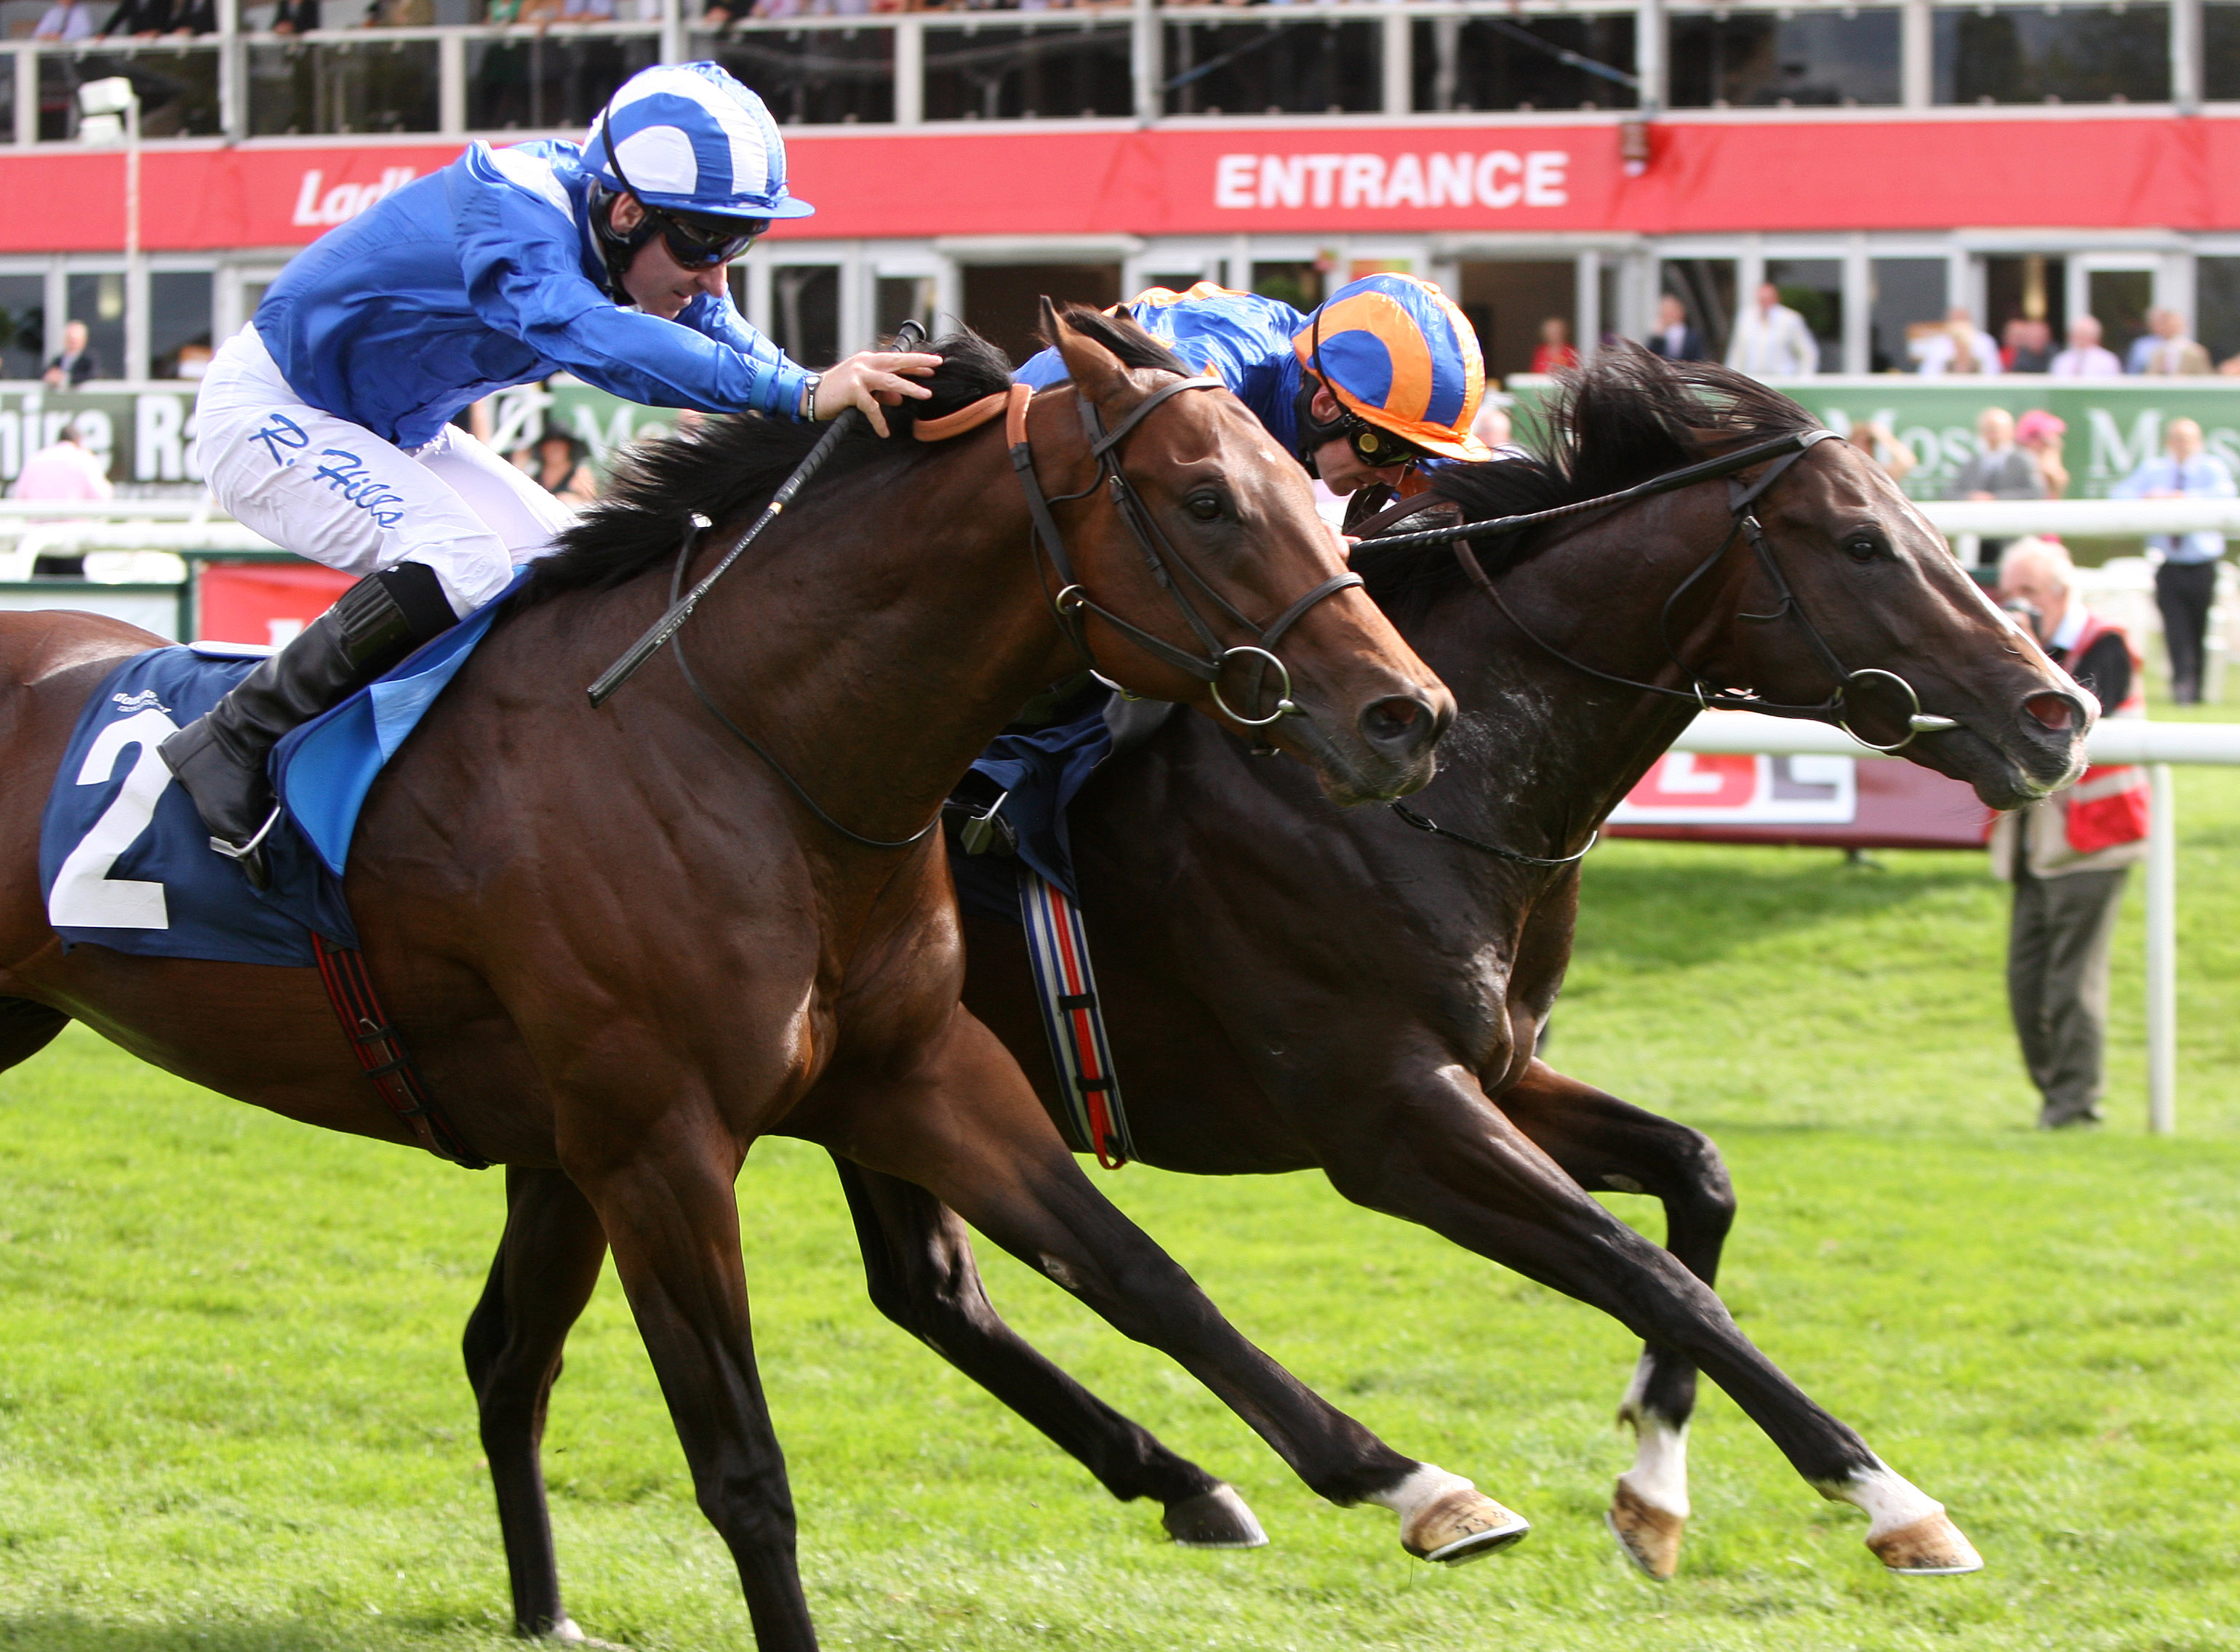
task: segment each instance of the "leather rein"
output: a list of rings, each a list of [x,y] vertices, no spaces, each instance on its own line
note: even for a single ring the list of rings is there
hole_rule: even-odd
[[[937,423],[927,439],[944,439],[1004,412],[1010,460],[1024,491],[1031,521],[1030,550],[1057,625],[1094,673],[1097,665],[1087,644],[1083,614],[1091,612],[1144,651],[1207,683],[1219,709],[1243,725],[1257,728],[1302,711],[1290,696],[1290,675],[1273,649],[1299,618],[1326,597],[1364,582],[1350,570],[1326,580],[1299,598],[1264,629],[1252,623],[1172,548],[1122,469],[1115,450],[1120,443],[1170,397],[1184,390],[1227,388],[1218,378],[1201,375],[1163,385],[1132,408],[1109,434],[1094,404],[1076,388],[1082,422],[1097,474],[1080,492],[1050,497],[1042,490],[1025,422],[1033,391],[1021,384]],[[1077,576],[1050,506],[1088,497],[1102,485],[1108,486],[1154,580],[1171,596],[1207,653],[1202,656],[1180,649],[1091,600]],[[833,817],[769,749],[720,707],[699,683],[683,652],[682,626],[700,591],[687,598],[683,582],[708,522],[696,516],[679,549],[670,586],[671,623],[663,634],[691,692],[722,726],[757,756],[818,822],[847,841],[877,850],[905,849],[921,843],[942,823],[943,809],[908,837],[885,841],[855,831]],[[1281,680],[1276,710],[1259,719],[1239,716],[1222,698],[1217,682],[1231,658],[1250,656],[1256,679],[1271,665]],[[1256,636],[1256,643],[1224,648],[1171,570],[1177,570],[1224,616]],[[1041,569],[1045,554],[1062,583],[1053,595]],[[699,589],[704,590],[744,546],[742,540]]]
[[[1957,728],[1957,720],[1922,713],[1918,694],[1905,678],[1878,667],[1848,669],[1804,610],[1780,567],[1753,506],[1783,475],[1818,443],[1838,438],[1833,430],[1803,430],[1665,474],[1625,490],[1550,510],[1448,528],[1366,539],[1361,547],[1378,553],[1450,542],[1463,571],[1516,630],[1550,658],[1583,675],[1636,690],[1694,703],[1701,709],[1744,710],[1777,716],[1830,722],[1870,750],[1887,755],[1899,751],[1921,734]],[[1599,510],[1613,508],[1722,476],[1728,480],[1728,507],[1734,523],[1716,550],[1682,580],[1659,610],[1659,635],[1670,663],[1686,677],[1690,688],[1677,689],[1605,671],[1556,648],[1515,614],[1468,543]],[[1788,616],[1797,622],[1814,656],[1836,682],[1827,699],[1812,705],[1794,705],[1710,688],[1699,672],[1682,661],[1671,636],[1671,613],[1683,596],[1725,557],[1739,536],[1750,544],[1778,598],[1771,613],[1737,615],[1751,623],[1771,623]],[[1866,678],[1896,684],[1910,707],[1904,736],[1886,745],[1867,740],[1847,721],[1847,694]],[[1407,824],[1520,865],[1550,869],[1576,863],[1596,845],[1599,830],[1573,856],[1534,857],[1452,831],[1396,801],[1393,811]],[[1737,473],[1770,461],[1764,474],[1746,484]]]

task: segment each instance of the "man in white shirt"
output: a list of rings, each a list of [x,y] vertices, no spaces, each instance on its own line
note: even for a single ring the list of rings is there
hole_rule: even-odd
[[[2123,374],[2122,360],[2102,345],[2103,332],[2100,321],[2088,314],[2071,321],[2067,330],[2069,347],[2055,356],[2048,370],[2050,376],[2073,378],[2120,377]]]
[[[1970,312],[1963,306],[1955,306],[1949,310],[1945,329],[1922,340],[1913,348],[1921,376],[1939,376],[1959,372],[1990,376],[2003,372],[1999,348],[1991,336],[1976,326]],[[1969,343],[1964,359],[1959,345],[1963,333]]]
[[[96,11],[91,0],[56,0],[41,17],[33,31],[33,39],[72,42],[90,37],[96,33]]]
[[[2199,376],[2211,374],[2214,367],[2205,349],[2187,335],[2185,317],[2173,310],[2161,309],[2152,312],[2150,318],[2151,341],[2148,343],[2143,365],[2136,370],[2148,376]]]
[[[2156,572],[2157,601],[2163,616],[2174,700],[2182,704],[2200,703],[2205,632],[2215,596],[2217,568],[2226,544],[2222,533],[2205,531],[2150,536],[2149,548],[2160,555]],[[2172,419],[2165,430],[2166,453],[2149,458],[2110,491],[2114,497],[2130,498],[2234,497],[2235,476],[2222,459],[2204,452],[2203,433],[2195,420]]]
[[[1770,281],[1759,285],[1754,303],[1737,317],[1726,365],[1760,379],[1810,376],[1817,370],[1819,349],[1800,313],[1780,303],[1778,288]]]

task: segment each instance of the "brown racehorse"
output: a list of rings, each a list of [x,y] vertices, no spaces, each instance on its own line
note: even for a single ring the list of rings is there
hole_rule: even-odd
[[[1572,855],[1693,714],[1693,702],[1606,680],[1753,688],[1771,703],[1817,703],[1831,677],[1803,632],[1807,620],[1846,666],[1898,672],[1952,728],[1921,735],[1905,755],[1970,783],[1997,808],[2037,797],[2077,772],[2090,710],[2079,689],[1991,608],[1886,476],[1849,444],[1829,441],[1797,460],[1754,507],[1798,612],[1783,614],[1766,564],[1744,553],[1727,483],[1713,482],[1481,549],[1510,619],[1439,550],[1356,555],[1381,603],[1464,704],[1445,776],[1419,801],[1439,825],[1523,860],[1411,829],[1383,810],[1333,811],[1290,769],[1200,719],[1172,719],[1142,751],[1108,765],[1074,813],[1073,842],[1135,1143],[1150,1163],[1215,1176],[1321,1169],[1356,1202],[1414,1221],[1619,1318],[1647,1344],[1622,1407],[1640,1446],[1614,1497],[1611,1528],[1644,1570],[1670,1575],[1687,1513],[1684,1442],[1699,1367],[1726,1389],[1817,1489],[1867,1512],[1869,1545],[1894,1572],[1973,1570],[1977,1555],[1939,1506],[1882,1463],[1857,1433],[1817,1406],[1743,1336],[1710,1289],[1735,1202],[1716,1149],[1703,1136],[1557,1074],[1531,1054],[1569,959],[1578,886]],[[1262,1541],[1248,1510],[1203,1502],[1210,1478],[1051,1366],[997,1318],[982,1289],[963,1223],[918,1184],[841,1162],[877,1304],[1080,1459],[1114,1495],[1193,1511],[1185,1539],[1231,1545]],[[1577,380],[1556,427],[1556,457],[1446,470],[1430,503],[1480,520],[1583,501],[1815,422],[1797,405],[1731,373],[1609,350]],[[970,918],[969,1002],[1022,1059],[1057,1116],[1055,1086],[1017,929]],[[561,1176],[517,1177],[493,1296],[560,1233],[593,1264],[598,1248]],[[573,1300],[544,1308],[544,1365],[511,1376],[511,1409],[542,1408]],[[1659,1249],[1609,1215],[1586,1189],[1649,1194],[1664,1203],[1669,1245]],[[541,1509],[507,1511],[510,1553],[537,1556],[527,1600],[556,1589]],[[1852,708],[1868,737],[1897,742],[1903,702]]]
[[[747,419],[663,449],[543,571],[486,640],[370,796],[346,886],[372,973],[464,1141],[560,1197],[539,1232],[516,1226],[469,1341],[517,1576],[543,1538],[534,1442],[557,1344],[610,1243],[708,1515],[734,1554],[760,1645],[795,1652],[816,1644],[796,1568],[790,1495],[756,1375],[733,1182],[752,1142],[779,1129],[923,1189],[1209,1384],[1323,1494],[1397,1507],[1419,1547],[1470,1551],[1513,1537],[1514,1519],[1483,1497],[1408,1498],[1430,1471],[1317,1398],[1230,1327],[1177,1265],[1115,1211],[1079,1171],[1007,1053],[958,1003],[963,967],[940,835],[869,848],[827,827],[712,712],[753,730],[833,818],[869,836],[902,841],[929,820],[972,756],[1036,689],[1078,664],[1039,573],[1003,420],[942,443],[851,439],[685,629],[707,706],[663,659],[595,713],[583,688],[653,620],[693,511],[729,530],[746,523],[818,433]],[[41,804],[82,703],[115,663],[155,639],[92,616],[43,614],[0,620],[0,1068],[23,1059],[73,1017],[172,1073],[298,1120],[393,1142],[409,1138],[356,1069],[313,971],[133,956],[91,944],[64,953],[41,907],[37,866]],[[1150,563],[1145,528],[1232,613],[1274,616],[1344,568],[1302,480],[1240,403],[1217,389],[1173,394],[1174,373],[1128,368],[1095,341],[1060,330],[1075,388],[1037,396],[1021,423],[1050,493],[1088,596],[1189,656],[1195,638]],[[1314,606],[1280,644],[1298,706],[1264,734],[1310,762],[1337,799],[1387,798],[1422,785],[1452,699],[1356,589]],[[1081,636],[1104,669],[1142,691],[1210,704],[1209,684],[1140,649],[1090,607]],[[978,340],[957,338],[923,417],[1007,390],[1008,364]],[[1114,471],[1092,463],[1083,402],[1111,432],[1143,412],[1113,461],[1140,500],[1131,526]],[[524,1629],[579,1639],[554,1598],[528,1601]],[[1259,635],[1222,618],[1224,643]]]

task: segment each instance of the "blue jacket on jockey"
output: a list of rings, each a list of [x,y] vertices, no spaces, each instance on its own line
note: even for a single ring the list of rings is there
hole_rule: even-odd
[[[719,413],[750,410],[791,416],[809,376],[743,319],[728,296],[700,295],[672,322],[621,307],[603,285],[604,265],[586,207],[595,173],[578,144],[543,140],[497,150],[477,141],[457,162],[397,191],[298,255],[267,291],[253,323],[289,385],[307,402],[409,450],[430,442],[456,413],[486,395],[565,371],[635,403]]]
[[[1294,349],[1294,340],[1308,329],[1310,317],[1282,301],[1256,294],[1235,292],[1201,282],[1183,294],[1155,288],[1124,306],[1129,315],[1196,370],[1217,376],[1251,410],[1288,452],[1297,453],[1299,439],[1296,410],[1303,370]],[[1017,370],[1015,379],[1039,389],[1067,378],[1067,369],[1056,350],[1046,348]]]

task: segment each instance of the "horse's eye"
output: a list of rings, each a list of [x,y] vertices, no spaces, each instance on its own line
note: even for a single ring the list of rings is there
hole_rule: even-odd
[[[1184,502],[1185,509],[1197,520],[1210,522],[1218,519],[1223,512],[1223,503],[1220,496],[1209,490],[1190,495]]]
[[[1885,543],[1879,536],[1870,533],[1858,533],[1845,541],[1844,550],[1854,559],[1860,562],[1870,561],[1884,554],[1886,548]]]

